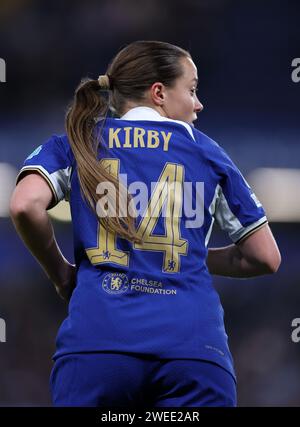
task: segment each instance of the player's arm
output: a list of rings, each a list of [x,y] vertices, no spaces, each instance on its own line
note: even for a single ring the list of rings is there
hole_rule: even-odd
[[[10,214],[15,227],[17,231],[24,243],[43,268],[49,278],[53,283],[57,291],[62,298],[68,300],[74,287],[76,270],[74,265],[70,264],[65,258],[61,252],[56,241],[47,210],[54,202],[54,196],[47,182],[38,172],[26,173],[17,185],[12,195],[10,202]]]
[[[237,244],[233,244],[222,248],[213,248],[208,250],[207,265],[211,274],[226,276],[243,278],[275,273],[279,268],[281,261],[281,256],[278,247],[268,224],[265,225],[248,236]]]

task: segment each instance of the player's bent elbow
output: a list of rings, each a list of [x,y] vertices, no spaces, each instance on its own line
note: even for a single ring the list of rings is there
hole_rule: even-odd
[[[281,256],[279,250],[277,249],[272,256],[270,256],[261,263],[261,266],[264,272],[263,274],[273,274],[277,272],[280,266],[281,262]]]
[[[17,219],[30,215],[33,205],[32,200],[29,198],[25,198],[13,193],[12,197],[11,198],[9,207],[10,215],[12,219]]]
[[[273,259],[272,263],[270,267],[271,267],[272,273],[276,273],[278,270],[281,264],[281,255],[279,251],[279,249]]]
[[[51,206],[53,199],[53,194],[48,184],[43,177],[36,173],[28,173],[27,175],[23,174],[12,194],[10,202],[10,213],[11,217],[16,219],[30,216],[30,215],[47,210]]]
[[[26,208],[24,204],[20,203],[18,202],[20,201],[12,200],[11,200],[9,208],[10,216],[13,219],[17,219],[23,216],[26,211]]]
[[[271,231],[269,225],[265,225],[265,226],[255,232],[246,239],[240,243],[238,245],[239,250],[244,258],[251,264],[252,264],[259,275],[268,274],[273,274],[277,272],[281,263],[281,256],[277,244]]]

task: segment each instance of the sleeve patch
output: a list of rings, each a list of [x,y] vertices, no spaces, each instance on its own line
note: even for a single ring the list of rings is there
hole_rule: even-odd
[[[35,156],[39,154],[43,147],[42,145],[38,146],[26,159],[27,160],[29,160]]]

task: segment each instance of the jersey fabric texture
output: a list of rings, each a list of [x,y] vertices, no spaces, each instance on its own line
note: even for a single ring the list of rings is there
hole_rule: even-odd
[[[120,119],[107,118],[103,127],[103,140],[98,156],[112,172],[126,177],[128,186],[137,182],[145,183],[150,199],[159,202],[170,212],[169,217],[147,218],[141,214],[136,219],[145,239],[143,247],[139,246],[106,231],[81,195],[77,172],[77,166],[66,135],[53,136],[26,159],[17,179],[26,171],[36,170],[48,181],[57,203],[63,199],[70,201],[74,239],[74,253],[77,271],[76,287],[70,300],[68,315],[59,329],[54,360],[60,356],[78,352],[121,352],[146,355],[161,359],[170,358],[200,359],[213,362],[235,375],[223,319],[223,309],[206,265],[207,248],[214,221],[225,231],[235,244],[267,222],[264,209],[238,169],[221,147],[206,135],[186,123],[162,117],[153,109],[146,107],[138,107],[131,110]],[[188,227],[190,219],[182,208],[181,216],[177,215],[187,192],[184,182],[192,183],[191,199],[194,207],[199,197],[197,183],[203,183],[202,205],[196,209],[203,211],[203,220],[196,226]],[[150,184],[160,182],[167,191],[159,191],[159,187]]]

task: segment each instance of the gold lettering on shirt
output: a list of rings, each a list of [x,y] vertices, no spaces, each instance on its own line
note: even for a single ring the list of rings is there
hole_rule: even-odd
[[[172,132],[159,131],[155,130],[146,130],[142,128],[136,127],[125,127],[123,128],[109,128],[109,148],[148,148],[153,149],[161,147],[164,151],[168,151],[169,147],[169,143],[172,136]]]
[[[125,132],[125,145],[124,143],[123,148],[131,148],[132,146],[130,142],[130,132],[132,129],[132,127],[125,127],[123,128]]]
[[[158,134],[159,136],[159,132],[154,130],[148,130],[148,134],[147,147],[150,148],[157,148],[159,145],[160,140],[159,139]],[[153,141],[154,139],[154,143]]]
[[[164,151],[168,151],[168,145],[172,134],[173,133],[169,132],[167,134],[163,131],[161,131],[161,133],[163,137],[164,142],[163,149]]]
[[[138,127],[134,128],[134,135],[133,142],[134,148],[141,147],[145,148],[144,136],[146,132],[143,128],[136,128]]]
[[[113,128],[109,128],[109,148],[113,148],[115,142],[117,148],[120,148],[121,146],[120,140],[119,139],[118,134],[121,130],[121,128],[118,128],[114,130]]]

